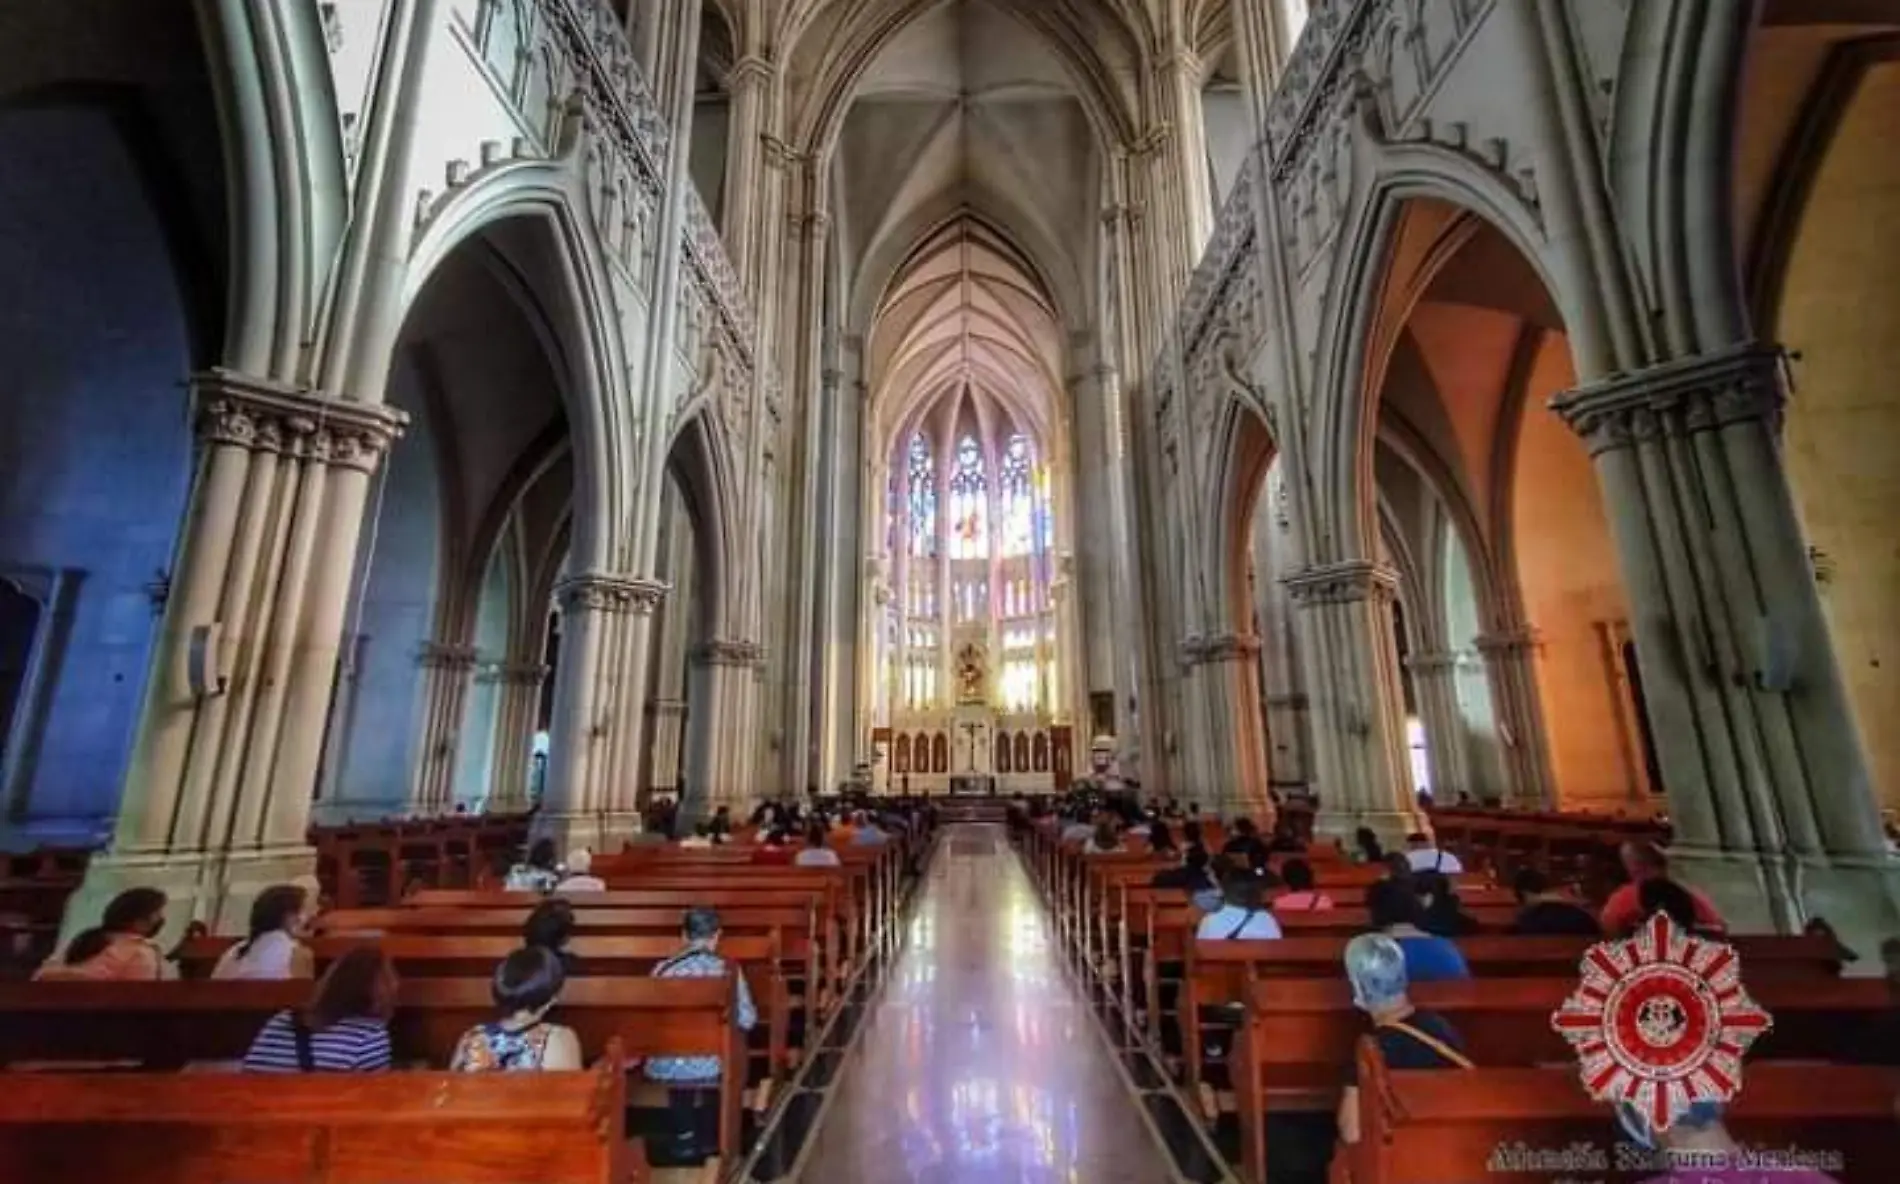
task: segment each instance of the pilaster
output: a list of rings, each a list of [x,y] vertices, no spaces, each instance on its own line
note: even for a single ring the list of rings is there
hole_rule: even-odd
[[[766,648],[753,641],[715,638],[694,648],[691,654],[690,699],[697,709],[687,720],[690,780],[682,792],[680,807],[682,821],[690,823],[713,812],[720,805],[730,806],[735,815],[748,808],[754,794],[751,784],[755,764],[750,758],[751,746],[741,741],[754,733],[746,725],[756,698],[758,673],[766,664]]]
[[[1479,635],[1474,642],[1484,663],[1499,731],[1510,803],[1527,809],[1550,809],[1557,805],[1547,732],[1535,665],[1542,644],[1536,631],[1528,627]]]
[[[1264,826],[1272,822],[1257,668],[1262,643],[1251,634],[1225,633],[1187,637],[1180,646],[1184,686],[1187,764],[1194,781],[1188,787],[1190,797],[1215,806],[1223,816],[1248,815]]]
[[[1404,659],[1404,668],[1409,671],[1426,737],[1432,789],[1436,800],[1447,803],[1472,790],[1467,739],[1457,697],[1457,680],[1460,658],[1455,652],[1413,653]]]
[[[555,597],[564,618],[546,791],[538,827],[565,849],[580,845],[603,851],[640,830],[634,783],[643,723],[645,654],[653,611],[667,595],[667,585],[653,579],[587,572],[564,580],[555,587]]]
[[[417,654],[417,662],[424,672],[423,692],[424,712],[415,773],[409,804],[411,814],[425,816],[450,812],[453,803],[458,739],[480,656],[474,646],[442,641],[424,642]]]
[[[1884,849],[1863,752],[1837,666],[1776,440],[1784,397],[1780,350],[1753,344],[1624,374],[1561,396],[1551,405],[1583,438],[1593,456],[1619,552],[1646,701],[1683,866],[1707,873],[1704,882],[1738,925],[1794,927],[1824,914],[1849,941],[1867,943],[1900,927],[1900,879]]]
[[[130,884],[152,882],[173,892],[172,924],[202,919],[218,929],[241,928],[255,888],[246,866],[297,875],[315,868],[305,837],[369,477],[407,420],[394,409],[339,399],[226,370],[212,370],[191,380],[199,442],[197,469],[173,580],[161,621],[112,847],[93,861],[68,910],[68,929],[94,920],[105,899]]]
[[[1367,560],[1304,568],[1282,579],[1292,601],[1313,721],[1314,789],[1320,794],[1319,828],[1328,834],[1347,834],[1363,824],[1391,841],[1414,829],[1416,815],[1405,745],[1403,701],[1393,629],[1393,609],[1399,580],[1393,569]]]
[[[543,688],[550,668],[538,661],[516,661],[502,663],[487,674],[500,689],[493,740],[493,756],[486,810],[491,814],[523,814],[530,808],[529,783],[533,740]]]

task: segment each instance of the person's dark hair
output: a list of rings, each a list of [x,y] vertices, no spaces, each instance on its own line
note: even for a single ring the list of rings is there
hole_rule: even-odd
[[[1409,861],[1403,852],[1393,852],[1385,855],[1384,860],[1387,870],[1386,878],[1402,880],[1409,882],[1413,875],[1413,870]]]
[[[1406,843],[1410,846],[1428,847],[1432,841],[1428,835],[1421,831],[1412,831],[1406,837]]]
[[[1257,875],[1243,871],[1229,874],[1222,879],[1221,888],[1223,903],[1233,907],[1258,911],[1264,907],[1264,883]]]
[[[145,926],[164,912],[169,900],[163,891],[147,887],[136,887],[121,892],[110,901],[104,910],[100,927],[108,933],[137,933],[145,937]]]
[[[553,1002],[565,984],[566,973],[564,965],[554,951],[538,946],[527,946],[513,952],[496,968],[491,985],[493,1000],[505,1015],[542,1010]]]
[[[1187,847],[1184,859],[1185,866],[1193,871],[1203,871],[1210,866],[1210,856],[1205,846],[1197,843]]]
[[[304,910],[308,897],[307,889],[296,884],[281,884],[265,888],[253,901],[249,917],[248,936],[239,948],[238,957],[244,957],[256,941],[272,932],[288,929],[292,921]]]
[[[1371,828],[1362,826],[1356,830],[1354,840],[1357,847],[1364,856],[1367,862],[1378,862],[1385,859],[1385,853],[1382,845],[1376,834]]]
[[[1371,926],[1375,929],[1383,930],[1399,924],[1417,925],[1422,917],[1423,909],[1417,892],[1409,879],[1390,878],[1378,881],[1369,886],[1366,893],[1366,906]]]
[[[767,834],[765,838],[766,845],[777,847],[785,845],[788,838],[788,831],[782,826],[774,826]]]
[[[555,843],[549,837],[534,841],[529,850],[527,860],[529,866],[537,869],[553,871],[557,861],[557,851]]]
[[[1172,853],[1176,848],[1173,835],[1166,823],[1158,818],[1149,823],[1148,839],[1151,850],[1156,853]]]
[[[1280,873],[1288,889],[1295,892],[1308,892],[1313,889],[1315,881],[1311,866],[1305,859],[1291,858],[1284,861],[1280,869]]]
[[[1540,870],[1533,867],[1523,867],[1517,871],[1513,879],[1513,890],[1520,902],[1547,892],[1551,889],[1550,879]]]
[[[77,966],[89,961],[105,951],[110,944],[111,932],[102,927],[95,927],[83,931],[75,936],[68,944],[63,957],[64,965]]]
[[[1657,878],[1642,881],[1638,889],[1639,903],[1642,915],[1647,918],[1658,912],[1666,914],[1675,924],[1686,932],[1699,930],[1701,926],[1694,897],[1684,886],[1666,878]]]
[[[545,900],[535,906],[523,924],[523,946],[546,949],[558,954],[565,949],[573,936],[576,918],[573,903],[566,898],[554,897]]]
[[[1203,829],[1199,821],[1190,820],[1183,823],[1181,830],[1181,842],[1188,846],[1205,846]]]
[[[305,1024],[314,1031],[322,1031],[345,1019],[363,1018],[385,1023],[393,1016],[396,998],[396,973],[379,946],[361,945],[348,950],[333,962],[317,983],[311,1000],[304,1010]]]
[[[721,930],[721,921],[719,915],[715,910],[704,907],[688,909],[683,920],[683,931],[687,941],[706,941],[718,935]]]
[[[826,846],[828,841],[826,823],[821,816],[812,822],[805,835],[805,840],[808,847],[813,848],[821,848]]]
[[[1257,833],[1255,825],[1251,818],[1243,816],[1235,820],[1233,824],[1233,830],[1236,837],[1245,838],[1254,837]]]

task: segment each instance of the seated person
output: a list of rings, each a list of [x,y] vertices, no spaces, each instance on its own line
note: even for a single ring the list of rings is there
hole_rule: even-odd
[[[566,975],[572,977],[580,973],[578,960],[569,947],[576,926],[574,906],[570,901],[558,898],[549,898],[536,905],[524,923],[522,942],[525,947],[547,949],[559,959]]]
[[[1247,870],[1231,870],[1222,883],[1222,907],[1201,919],[1195,936],[1202,940],[1247,940],[1276,939],[1282,936],[1281,927],[1265,903],[1264,886],[1261,879]]]
[[[1642,884],[1651,880],[1668,879],[1668,858],[1661,848],[1650,842],[1626,842],[1620,850],[1620,858],[1630,881],[1615,889],[1605,903],[1600,916],[1603,932],[1614,937],[1627,936],[1650,914],[1642,908],[1640,897]],[[1726,926],[1721,916],[1707,897],[1693,889],[1686,889],[1691,896],[1698,926],[1713,932],[1726,932]]]
[[[1069,820],[1064,824],[1059,836],[1059,843],[1086,842],[1094,831],[1094,824],[1089,821],[1084,813],[1077,812],[1069,816]]]
[[[313,895],[304,887],[292,883],[268,887],[254,899],[250,912],[247,939],[227,949],[214,968],[210,977],[221,980],[267,980],[306,979],[314,977],[314,956],[303,940],[308,934],[313,912]]]
[[[558,892],[601,892],[608,888],[604,880],[592,874],[592,858],[590,849],[583,847],[576,849],[570,853],[565,874],[559,881],[554,890]]]
[[[387,1027],[395,1011],[398,982],[394,968],[379,947],[366,945],[352,948],[332,963],[317,984],[310,1002],[299,1011],[283,1010],[273,1015],[255,1037],[241,1064],[244,1071],[264,1073],[385,1071],[391,1067],[391,1048]]]
[[[1315,877],[1310,864],[1304,858],[1289,858],[1282,864],[1281,874],[1287,889],[1272,902],[1275,912],[1304,911],[1324,911],[1333,909],[1336,905],[1329,895],[1315,890]]]
[[[1186,848],[1178,865],[1157,871],[1151,878],[1150,886],[1158,888],[1184,888],[1190,896],[1207,891],[1219,892],[1219,883],[1211,871],[1209,855],[1205,847],[1196,844]]]
[[[1464,869],[1456,854],[1440,849],[1433,838],[1422,832],[1415,832],[1407,836],[1407,861],[1412,870],[1417,872],[1432,871],[1448,875],[1457,875],[1463,873]]]
[[[1462,1041],[1448,1022],[1434,1013],[1418,1010],[1409,999],[1408,958],[1396,940],[1382,934],[1361,934],[1346,944],[1344,962],[1355,1006],[1366,1013],[1373,1026],[1373,1035],[1388,1066],[1395,1069],[1472,1069],[1474,1063],[1462,1052]],[[1358,1143],[1360,1132],[1356,1060],[1349,1062],[1338,1114],[1339,1138],[1344,1144]]]
[[[714,1103],[722,1072],[721,1058],[713,1056],[692,1057],[657,1057],[649,1059],[644,1070],[648,1080],[668,1085],[673,1158],[687,1162],[699,1161],[718,1152],[718,1108]],[[719,977],[728,973],[729,965],[717,952],[721,929],[718,913],[708,908],[692,908],[686,913],[683,926],[684,948],[654,968],[654,977]],[[736,974],[738,1002],[737,1027],[749,1032],[757,1023],[757,1012],[743,973]]]
[[[1365,895],[1370,923],[1375,930],[1395,940],[1404,955],[1407,979],[1413,983],[1465,979],[1470,977],[1470,971],[1460,951],[1451,940],[1425,932],[1421,926],[1423,906],[1410,880],[1386,879],[1369,886]]]
[[[1114,820],[1106,814],[1096,825],[1090,837],[1083,846],[1082,853],[1086,855],[1097,855],[1124,852],[1125,848],[1119,831]]]
[[[1177,849],[1173,835],[1166,822],[1157,818],[1147,823],[1146,834],[1150,852],[1156,855],[1177,855]],[[1134,833],[1133,828],[1129,833]]]
[[[1354,862],[1368,864],[1377,864],[1385,861],[1387,856],[1377,835],[1371,828],[1362,826],[1355,830],[1353,858]]]
[[[505,890],[546,893],[553,890],[560,880],[556,865],[556,849],[552,839],[542,838],[532,843],[525,860],[510,869],[505,882]]]
[[[693,834],[680,841],[679,846],[684,849],[703,849],[710,848],[716,845],[716,838],[713,832],[710,820],[702,820],[695,825]]]
[[[34,977],[42,981],[162,980],[178,978],[177,971],[155,939],[164,927],[168,897],[158,889],[140,887],[122,891],[106,906],[100,926],[78,933],[69,944],[61,961],[49,962],[39,968]]]
[[[1271,890],[1279,888],[1282,882],[1271,866],[1269,851],[1264,843],[1248,848],[1247,861],[1249,869],[1256,878],[1260,880],[1264,889]]]
[[[859,811],[854,818],[854,825],[850,842],[855,846],[879,845],[889,842],[890,835],[880,827],[875,817],[867,811]]]
[[[785,829],[775,826],[766,833],[763,839],[753,852],[752,859],[753,864],[768,866],[791,866],[797,853],[789,842],[789,834]]]
[[[841,867],[841,858],[829,845],[828,829],[821,819],[811,822],[805,837],[805,847],[793,857],[794,866],[809,867]]]
[[[1643,882],[1637,895],[1644,920],[1659,912],[1666,914],[1682,932],[1705,938],[1722,939],[1726,934],[1719,928],[1705,925],[1691,890],[1673,880],[1663,879],[1651,879]]]
[[[1601,928],[1595,914],[1560,891],[1555,890],[1544,873],[1534,868],[1525,867],[1514,876],[1513,889],[1521,907],[1508,932],[1520,935],[1554,935],[1601,936]]]
[[[1413,882],[1422,906],[1420,925],[1426,932],[1442,937],[1451,938],[1474,935],[1482,930],[1481,924],[1464,910],[1449,878],[1442,873],[1427,871],[1415,874]]]
[[[572,1029],[546,1021],[567,979],[559,956],[544,947],[530,946],[512,952],[496,969],[490,989],[501,1018],[468,1030],[460,1039],[450,1062],[452,1072],[576,1071],[584,1067],[579,1041]]]
[[[1260,839],[1255,824],[1250,818],[1242,817],[1235,820],[1232,829],[1232,835],[1223,847],[1220,853],[1249,864],[1257,850],[1263,861],[1267,853],[1266,844]]]

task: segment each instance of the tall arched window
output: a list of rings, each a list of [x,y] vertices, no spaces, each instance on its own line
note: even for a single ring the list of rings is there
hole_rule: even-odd
[[[955,460],[956,466],[950,481],[951,527],[951,558],[956,559],[985,558],[989,552],[989,519],[986,475],[982,451],[974,437],[966,436],[958,443]]]
[[[909,478],[909,503],[910,549],[913,556],[934,557],[937,547],[937,497],[934,460],[928,442],[920,432],[913,436],[909,448],[908,468]]]
[[[1033,465],[1028,440],[1019,433],[1010,437],[1005,447],[1000,476],[1001,524],[1000,552],[1005,558],[1028,554],[1033,544],[1036,493],[1032,476]]]

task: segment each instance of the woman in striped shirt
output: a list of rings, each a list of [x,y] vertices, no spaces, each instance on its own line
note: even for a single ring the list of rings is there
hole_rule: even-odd
[[[397,978],[393,967],[378,946],[353,948],[335,961],[319,982],[311,1002],[300,1011],[283,1010],[272,1017],[260,1031],[243,1061],[245,1071],[276,1073],[309,1072],[371,1072],[388,1070],[392,1062],[387,1026],[396,1006]]]

